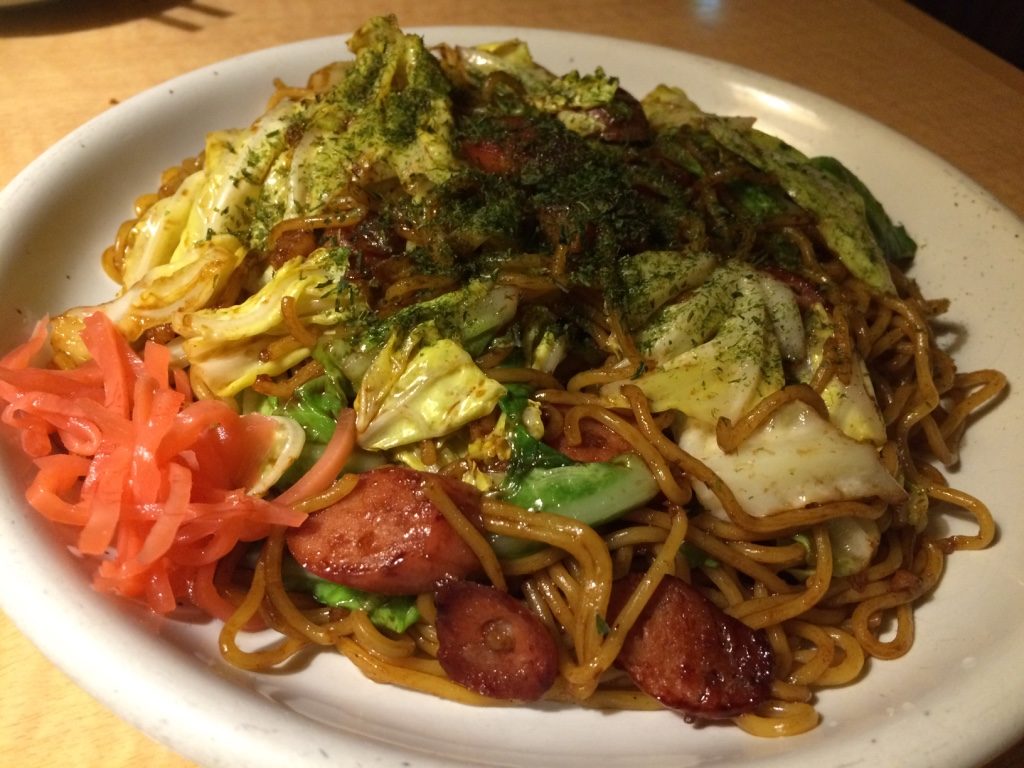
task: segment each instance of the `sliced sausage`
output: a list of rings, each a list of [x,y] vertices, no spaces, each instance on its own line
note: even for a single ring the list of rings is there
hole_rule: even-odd
[[[289,550],[299,563],[317,576],[350,587],[380,594],[407,595],[431,591],[438,582],[452,578],[465,578],[480,571],[479,559],[423,492],[428,475],[407,468],[386,465],[363,473],[354,489],[336,504],[314,513],[298,528],[288,532],[286,540]],[[467,518],[476,525],[480,526],[480,494],[475,488],[454,479],[431,475],[430,481],[439,483]]]
[[[558,653],[554,640],[542,621],[523,604],[508,594],[497,589],[468,581],[451,581],[439,586],[434,594],[437,613],[438,661],[451,679],[463,686],[482,695],[500,699],[525,701],[538,699],[552,686],[558,671]]]
[[[602,126],[599,135],[602,140],[611,143],[641,143],[649,141],[651,137],[651,129],[641,103],[627,91],[619,87],[609,105],[588,110],[588,114]]]
[[[625,452],[632,450],[630,443],[609,428],[592,419],[580,419],[579,424],[581,441],[575,445],[570,443],[564,433],[560,434],[555,440],[554,447],[573,460],[583,462],[607,461]]]
[[[679,578],[666,575],[627,636],[617,661],[640,689],[668,706],[689,716],[708,719],[727,718],[750,711],[769,697],[774,665],[773,652],[763,632],[754,631],[738,620],[726,614],[699,591]],[[638,573],[614,582],[608,616],[617,615],[642,578]]]
[[[472,141],[464,141],[460,146],[460,152],[469,163],[483,172],[490,174],[502,175],[509,174],[517,170],[517,161],[511,147],[494,140],[481,139]]]
[[[270,248],[267,257],[270,264],[275,268],[279,268],[296,256],[306,256],[316,248],[316,236],[311,230],[301,229],[283,231],[276,239]]]
[[[533,124],[527,118],[516,116],[503,116],[487,122],[489,135],[465,140],[460,143],[458,150],[461,156],[468,164],[488,174],[507,175],[517,175],[522,169],[524,159],[535,153],[532,147],[537,138],[537,133]]]

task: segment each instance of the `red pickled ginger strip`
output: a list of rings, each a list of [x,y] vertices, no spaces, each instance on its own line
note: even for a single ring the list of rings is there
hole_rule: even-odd
[[[150,342],[140,358],[104,314],[96,313],[86,318],[83,339],[93,359],[73,371],[34,367],[31,362],[46,341],[46,320],[42,321],[25,344],[0,358],[0,399],[7,402],[0,419],[20,432],[23,450],[36,461],[36,474],[25,495],[29,503],[48,519],[80,529],[77,545],[83,554],[101,557],[93,582],[99,590],[141,600],[158,613],[168,613],[181,603],[190,602],[218,616],[228,607],[215,596],[211,581],[217,561],[240,543],[265,538],[274,526],[296,526],[306,517],[286,504],[249,495],[245,490],[255,468],[271,448],[276,433],[271,419],[255,414],[240,415],[220,401],[194,401],[184,372],[172,369],[169,349]]]

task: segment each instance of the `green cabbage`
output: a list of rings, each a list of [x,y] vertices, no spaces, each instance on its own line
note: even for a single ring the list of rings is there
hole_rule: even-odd
[[[733,493],[741,507],[752,516],[767,516],[785,510],[804,507],[809,504],[877,496],[891,503],[899,503],[907,497],[902,485],[885,469],[874,446],[850,438],[804,403],[793,401],[774,412],[767,425],[753,433],[732,453],[726,453],[719,447],[714,426],[689,418],[680,434],[679,443],[684,450],[707,465]],[[724,514],[721,503],[709,488],[695,481],[695,492],[704,507],[718,514]]]
[[[503,386],[484,374],[465,350],[457,342],[443,338],[420,347],[416,332],[399,345],[396,337],[380,351],[364,377],[356,398],[358,443],[365,449],[384,450],[447,434],[491,412],[505,391]]]
[[[723,147],[756,168],[774,174],[793,201],[817,217],[818,227],[826,243],[853,274],[875,288],[890,293],[895,292],[886,256],[905,261],[915,248],[913,241],[893,225],[877,202],[853,174],[829,160],[812,159],[778,138],[754,129],[752,119],[723,117],[703,112],[678,88],[659,86],[641,102],[652,126],[661,129],[687,125],[703,128]]]
[[[632,378],[605,385],[602,392],[612,396],[626,384],[634,384],[646,394],[655,412],[673,409],[712,425],[721,417],[736,419],[762,398],[784,386],[783,352],[802,351],[802,327],[792,294],[770,278],[745,265],[727,262],[713,271],[707,281],[678,302],[664,307],[638,335],[639,347],[657,366]]]
[[[100,305],[76,307],[54,318],[51,331],[51,343],[56,353],[78,364],[89,360],[89,354],[80,336],[86,316],[100,310],[110,318],[129,341],[136,341],[147,330],[174,322],[178,317],[206,306],[217,298],[233,272],[244,259],[245,249],[233,235],[220,235],[194,245],[185,251],[174,261],[154,266],[115,299]]]
[[[854,350],[852,356],[853,371],[848,383],[844,383],[840,378],[834,377],[826,384],[821,394],[829,413],[831,421],[845,434],[857,440],[870,442],[880,446],[886,442],[887,438],[885,423],[876,400],[874,389],[865,363],[862,357]],[[823,359],[825,343],[835,334],[827,312],[822,305],[816,304],[808,311],[806,323],[808,338],[806,359],[796,368],[796,375],[801,381],[809,382]]]

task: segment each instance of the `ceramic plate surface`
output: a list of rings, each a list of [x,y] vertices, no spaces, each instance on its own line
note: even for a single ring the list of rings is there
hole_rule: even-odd
[[[215,626],[160,622],[92,592],[81,564],[22,501],[29,465],[6,447],[0,475],[0,597],[3,609],[54,662],[121,716],[200,764],[211,766],[446,766],[465,763],[511,766],[697,767],[962,766],[978,764],[1011,744],[1024,730],[1024,520],[1018,507],[1024,492],[1019,436],[1024,423],[1021,399],[1013,393],[969,431],[955,484],[986,499],[1000,523],[1000,538],[990,550],[953,556],[936,594],[918,609],[917,641],[910,655],[895,662],[874,662],[862,682],[820,694],[821,725],[809,734],[784,740],[760,740],[727,726],[693,728],[671,713],[614,713],[547,707],[475,709],[368,682],[343,657],[324,654],[296,674],[253,676],[226,668],[218,661]],[[518,36],[528,40],[537,59],[555,71],[602,66],[638,97],[661,81],[681,86],[707,111],[757,116],[759,126],[811,154],[835,154],[857,173],[922,245],[913,273],[929,296],[951,296],[953,325],[942,341],[953,346],[962,370],[998,365],[1017,383],[1024,380],[1020,340],[1024,286],[1024,229],[1018,219],[957,171],[911,142],[850,110],[797,88],[723,63],[641,44],[549,31],[460,27],[421,30],[429,42],[475,43]],[[206,130],[246,125],[261,112],[275,76],[297,83],[325,62],[347,57],[343,37],[308,41],[248,55],[185,75],[124,102],[68,136],[27,168],[0,196],[0,350],[14,346],[41,314],[110,298],[116,288],[102,273],[99,257],[139,193],[156,188],[159,171],[200,150]]]

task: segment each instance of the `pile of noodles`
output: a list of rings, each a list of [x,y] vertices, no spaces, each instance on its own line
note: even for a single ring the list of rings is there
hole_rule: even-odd
[[[894,659],[907,653],[915,639],[914,606],[940,582],[946,557],[959,550],[984,548],[994,539],[995,525],[987,506],[973,496],[949,486],[940,468],[957,462],[959,442],[973,413],[998,396],[1007,382],[998,371],[957,372],[953,359],[937,345],[933,319],[946,310],[948,301],[924,298],[913,281],[891,266],[897,295],[884,294],[856,279],[821,246],[812,221],[795,218],[765,222],[765,231],[735,230],[728,234],[735,255],[743,256],[760,237],[783,235],[800,249],[803,273],[831,306],[835,334],[810,384],[789,386],[766,398],[739,422],[720,425],[719,444],[734,447],[793,398],[824,410],[820,394],[833,378],[848,380],[853,349],[867,364],[889,436],[881,454],[887,469],[907,487],[910,500],[897,507],[874,501],[846,501],[814,505],[760,518],[745,513],[727,488],[706,466],[677,446],[638,388],[623,388],[630,407],[614,407],[597,393],[602,383],[619,379],[642,362],[619,317],[585,295],[564,295],[565,252],[508,261],[497,280],[519,290],[521,305],[557,297],[578,304],[584,328],[607,357],[604,365],[563,381],[535,370],[503,366],[503,350],[488,350],[476,363],[498,382],[527,382],[543,409],[547,438],[563,433],[571,444],[579,441],[581,420],[594,420],[618,434],[643,459],[660,485],[659,498],[599,531],[573,519],[520,508],[488,497],[482,504],[485,531],[543,543],[541,551],[515,559],[501,560],[438,485],[431,486],[429,495],[480,558],[490,582],[522,598],[559,639],[560,672],[546,699],[597,708],[662,709],[662,705],[637,689],[613,663],[628,632],[662,577],[669,573],[695,585],[728,614],[766,632],[777,663],[770,702],[734,720],[744,730],[760,736],[787,736],[813,729],[820,718],[813,704],[816,690],[855,682],[865,671],[868,659]],[[285,531],[279,528],[266,540],[254,568],[236,554],[223,559],[214,582],[224,597],[237,607],[220,634],[222,655],[231,664],[247,670],[271,670],[309,648],[335,648],[371,679],[477,705],[497,703],[448,680],[436,658],[438,645],[432,594],[418,595],[419,621],[401,636],[374,627],[365,612],[326,607],[285,589],[281,576]],[[870,566],[847,578],[834,577],[827,521],[843,516],[874,520],[883,535]],[[396,257],[377,309],[383,313],[456,288],[448,278],[418,274],[412,264]],[[611,628],[603,622],[613,580],[639,568],[647,574]],[[259,380],[255,389],[282,397],[324,371],[309,361],[278,380]],[[355,475],[345,475],[324,493],[301,502],[300,511],[313,512],[335,503],[354,487]],[[732,175],[723,172],[704,184],[693,200],[709,209],[730,203],[723,186]],[[139,199],[137,215],[203,163],[201,157],[169,171],[158,194]],[[728,520],[704,512],[693,499],[692,481],[704,482],[718,496]],[[934,519],[942,514],[973,521],[973,535],[934,536]],[[280,633],[280,640],[260,650],[244,650],[240,632],[262,626]],[[270,252],[284,232],[316,238],[323,222],[299,219],[280,225],[271,236]],[[318,330],[303,326],[290,305],[281,307],[299,346],[315,342]],[[111,265],[123,254],[131,220],[104,258]],[[420,448],[427,466],[437,461],[437,444],[427,440]],[[814,563],[804,580],[793,578],[794,566]],[[459,478],[465,468],[457,463],[440,471]],[[706,557],[681,557],[684,544]]]

